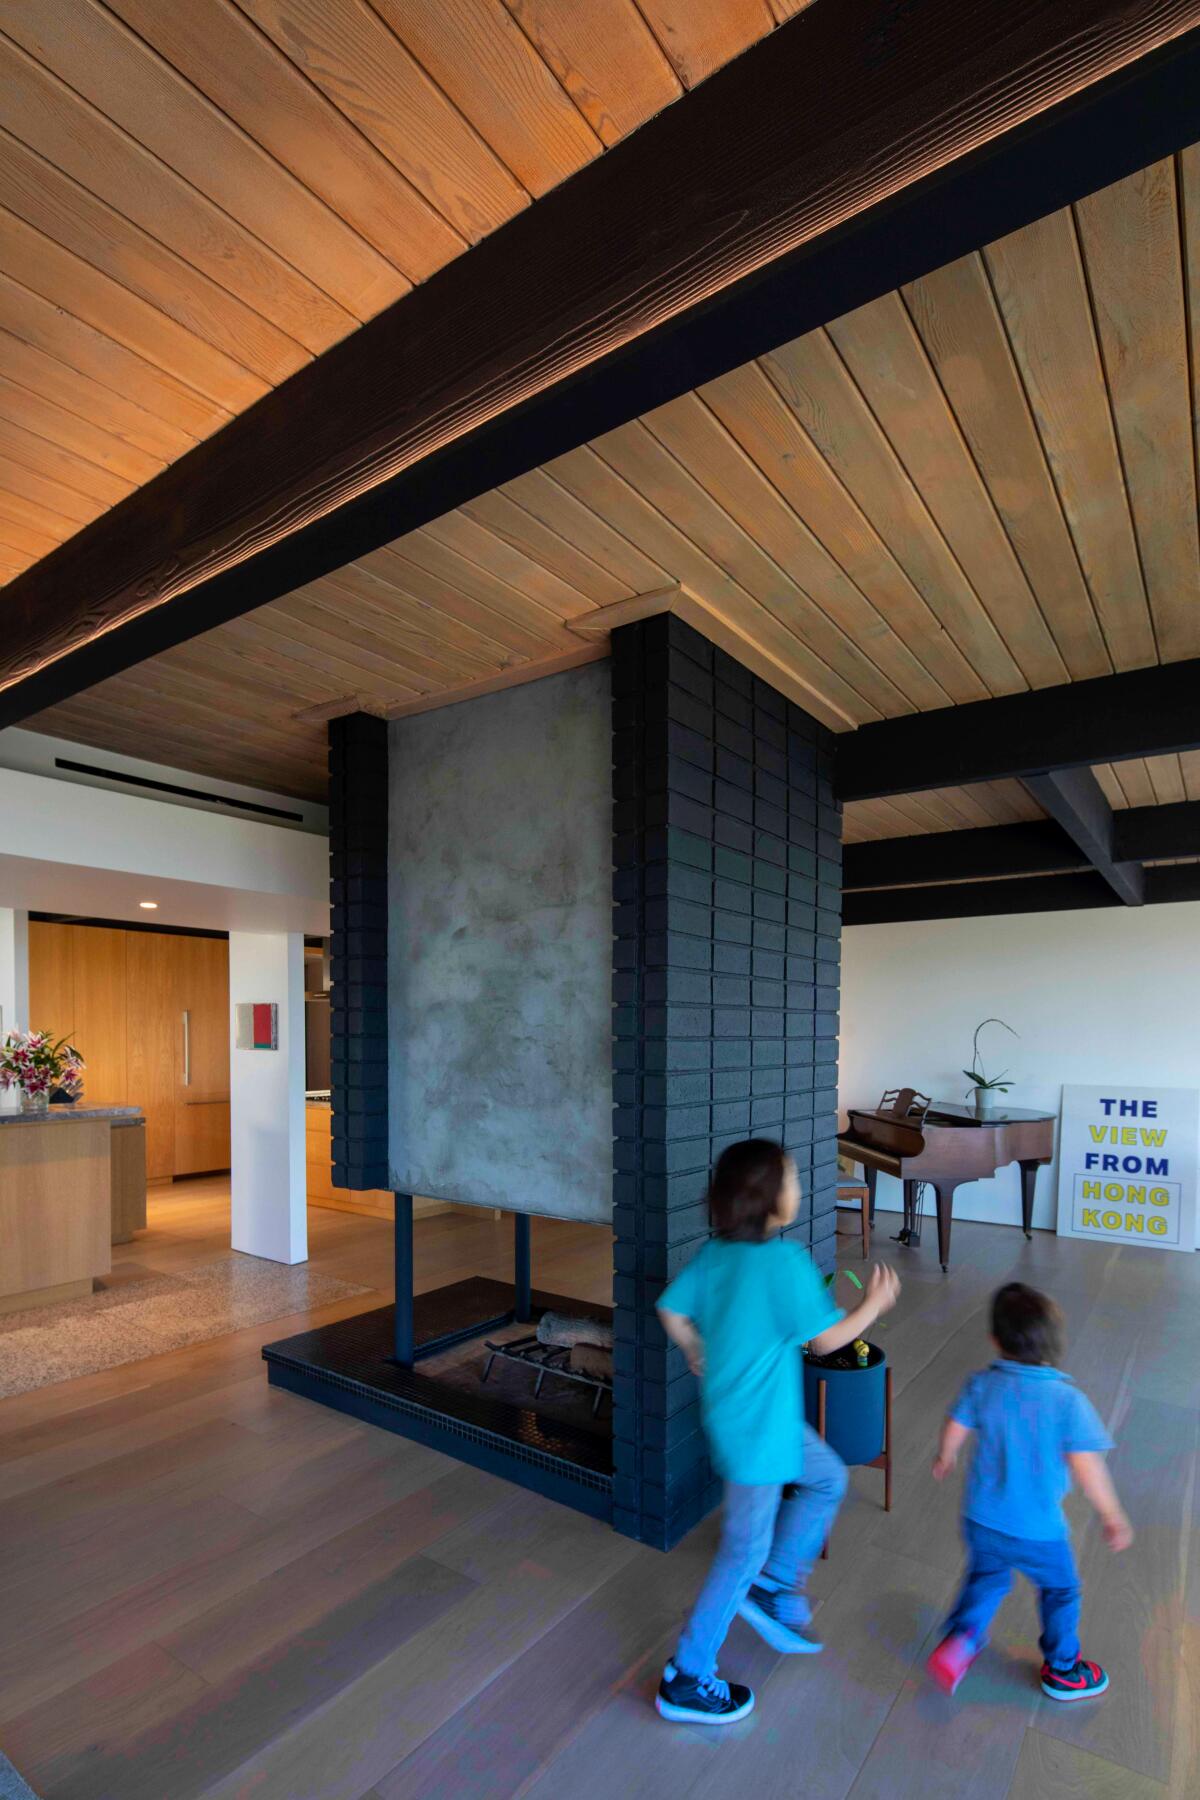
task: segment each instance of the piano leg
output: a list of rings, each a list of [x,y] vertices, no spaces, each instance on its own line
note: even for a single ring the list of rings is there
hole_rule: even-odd
[[[876,1195],[878,1175],[878,1169],[863,1164],[865,1183],[868,1191],[869,1205],[869,1222],[872,1227],[875,1223]]]
[[[1019,1164],[1021,1184],[1022,1210],[1022,1224],[1025,1237],[1031,1241],[1032,1233],[1032,1214],[1037,1170],[1041,1165],[1038,1161],[1022,1160]]]
[[[913,1179],[904,1179],[902,1184],[903,1190],[903,1226],[898,1240],[908,1247],[918,1247],[920,1243],[920,1232],[917,1221],[918,1217],[917,1196],[919,1182]]]
[[[938,1184],[935,1188],[937,1207],[937,1218],[939,1259],[944,1272],[948,1270],[950,1248],[954,1186],[944,1188]]]

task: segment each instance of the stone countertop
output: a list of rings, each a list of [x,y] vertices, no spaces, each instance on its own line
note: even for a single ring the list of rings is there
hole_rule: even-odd
[[[0,1126],[45,1124],[58,1122],[107,1120],[114,1124],[141,1122],[145,1118],[141,1108],[134,1106],[90,1106],[76,1105],[53,1105],[45,1113],[25,1113],[18,1110],[0,1110]]]

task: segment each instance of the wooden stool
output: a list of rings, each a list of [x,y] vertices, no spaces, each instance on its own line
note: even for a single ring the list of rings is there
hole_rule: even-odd
[[[864,1183],[839,1183],[836,1191],[837,1211],[854,1210],[852,1206],[842,1207],[842,1200],[858,1200],[861,1210],[861,1222],[862,1254],[865,1261],[870,1259],[870,1236],[871,1230],[869,1196],[869,1187]]]
[[[885,1369],[884,1439],[881,1454],[872,1461],[861,1466],[882,1469],[885,1477],[884,1488],[884,1510],[892,1511],[892,1368],[890,1361]],[[826,1436],[826,1403],[827,1383],[821,1379],[818,1384],[818,1408],[817,1433],[823,1441]],[[828,1539],[821,1550],[821,1560],[827,1560],[829,1553]]]

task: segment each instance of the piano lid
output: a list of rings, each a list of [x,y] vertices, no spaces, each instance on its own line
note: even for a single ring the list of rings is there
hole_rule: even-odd
[[[1010,1106],[998,1107],[981,1113],[973,1106],[963,1104],[934,1102],[924,1117],[927,1125],[974,1126],[987,1126],[1017,1123],[1054,1121],[1058,1114],[1039,1110],[1032,1110]]]

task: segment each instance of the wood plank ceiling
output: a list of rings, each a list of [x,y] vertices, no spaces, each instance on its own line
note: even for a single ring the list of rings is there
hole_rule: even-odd
[[[1195,383],[1200,323],[1200,148],[1191,148],[897,291],[483,497],[336,573],[40,715],[34,728],[308,796],[324,788],[324,726],[296,715],[351,695],[389,711],[580,650],[567,619],[681,581],[807,684],[814,710],[837,727],[1200,655],[1200,545],[1197,541]],[[1017,783],[849,807],[849,839],[1039,816]],[[1200,757],[1168,757],[1097,771],[1115,805],[1200,797]]]
[[[311,359],[517,213],[803,6],[808,0],[505,0],[91,0],[14,0],[0,12],[0,582],[10,579]]]
[[[1045,814],[1018,780],[936,790],[885,799],[849,802],[844,809],[844,838],[848,843],[1044,818]],[[1200,799],[1200,754],[1193,753],[1135,759],[1116,765],[1096,765],[1093,770],[1113,809]]]

